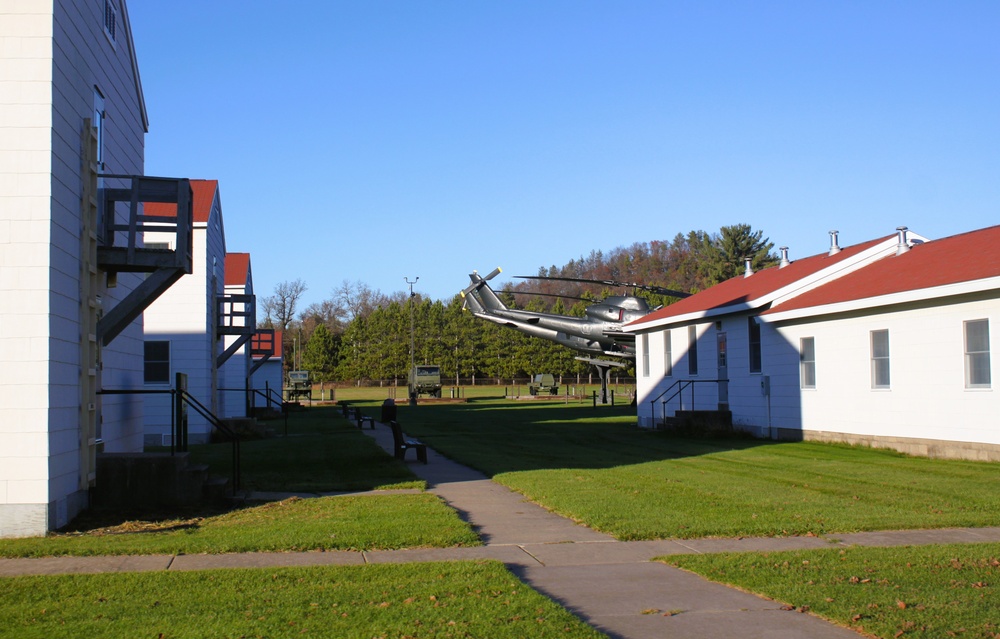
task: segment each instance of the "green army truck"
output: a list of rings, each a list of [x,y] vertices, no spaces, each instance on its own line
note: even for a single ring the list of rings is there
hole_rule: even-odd
[[[549,374],[537,374],[529,384],[529,393],[532,395],[545,394],[558,395],[558,386],[553,375]]]
[[[288,401],[296,401],[301,398],[311,399],[311,376],[310,371],[303,370],[301,371],[289,371],[288,376],[288,385],[285,389],[286,397]]]
[[[410,398],[415,398],[422,394],[440,398],[442,385],[441,382],[440,367],[436,365],[417,365],[409,372],[408,379],[408,389]]]

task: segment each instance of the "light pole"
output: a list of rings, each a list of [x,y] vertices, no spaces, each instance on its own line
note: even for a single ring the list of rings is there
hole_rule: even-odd
[[[416,382],[414,355],[415,346],[414,345],[414,326],[413,303],[414,292],[413,291],[413,286],[419,279],[418,275],[412,282],[405,276],[404,281],[409,285],[410,325],[411,340],[410,341],[410,369],[408,374],[409,386],[408,390],[409,398],[409,403],[412,407],[417,405],[417,399],[415,390]]]

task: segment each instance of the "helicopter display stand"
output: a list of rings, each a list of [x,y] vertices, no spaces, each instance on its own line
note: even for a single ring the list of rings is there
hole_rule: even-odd
[[[627,368],[629,365],[621,362],[606,360],[600,360],[584,357],[575,357],[575,359],[592,365],[598,370],[601,387],[600,395],[598,400],[600,404],[605,405],[609,403],[608,388],[608,373],[612,367]]]

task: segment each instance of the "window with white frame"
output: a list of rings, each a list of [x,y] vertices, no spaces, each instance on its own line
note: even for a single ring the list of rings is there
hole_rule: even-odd
[[[816,370],[815,337],[806,337],[800,339],[800,384],[802,389],[812,389],[816,388]]]
[[[666,328],[663,335],[664,337],[664,376],[667,377],[672,376],[672,364],[673,358],[672,349],[671,330]]]
[[[100,171],[104,171],[104,157],[105,129],[104,124],[105,114],[105,100],[103,95],[95,85],[94,96],[94,103],[93,116],[91,125],[96,129],[97,147],[97,164]]]
[[[641,346],[642,368],[642,377],[649,377],[650,370],[649,357],[649,336],[647,332],[640,335]]]
[[[748,337],[749,359],[749,371],[752,373],[760,373],[762,370],[761,329],[756,317],[747,317],[748,321]]]
[[[688,326],[688,370],[690,375],[698,375],[698,343],[697,326]]]
[[[991,377],[989,331],[989,324],[987,319],[964,321],[965,363],[965,388],[991,388]]]
[[[152,340],[144,342],[144,384],[170,384],[170,342],[165,340]]]
[[[874,389],[890,389],[889,331],[884,329],[880,330],[871,331],[871,387]]]

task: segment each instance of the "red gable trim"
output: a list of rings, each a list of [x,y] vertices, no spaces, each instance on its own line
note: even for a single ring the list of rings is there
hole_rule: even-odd
[[[903,254],[884,258],[858,271],[819,287],[770,310],[764,315],[847,302],[996,277],[1000,277],[1000,225],[979,230],[918,244]]]
[[[776,266],[758,271],[749,277],[737,276],[647,315],[627,325],[630,329],[644,326],[649,323],[675,317],[741,305],[748,305],[816,273],[854,256],[888,239],[881,238],[845,248],[833,255],[823,253],[794,261],[783,268]]]
[[[244,286],[248,283],[250,264],[250,257],[249,253],[227,253],[225,257],[225,286]]]
[[[190,183],[193,195],[193,215],[195,223],[207,223],[210,216],[218,188],[218,180],[202,180],[192,179]],[[176,217],[176,204],[150,202],[144,204],[144,212],[149,215]]]
[[[282,343],[283,341],[283,332],[279,330],[274,330],[274,340],[273,345],[274,353],[271,359],[280,360],[283,355]],[[261,339],[259,334],[256,334],[251,337],[251,350],[258,349],[260,346]]]

